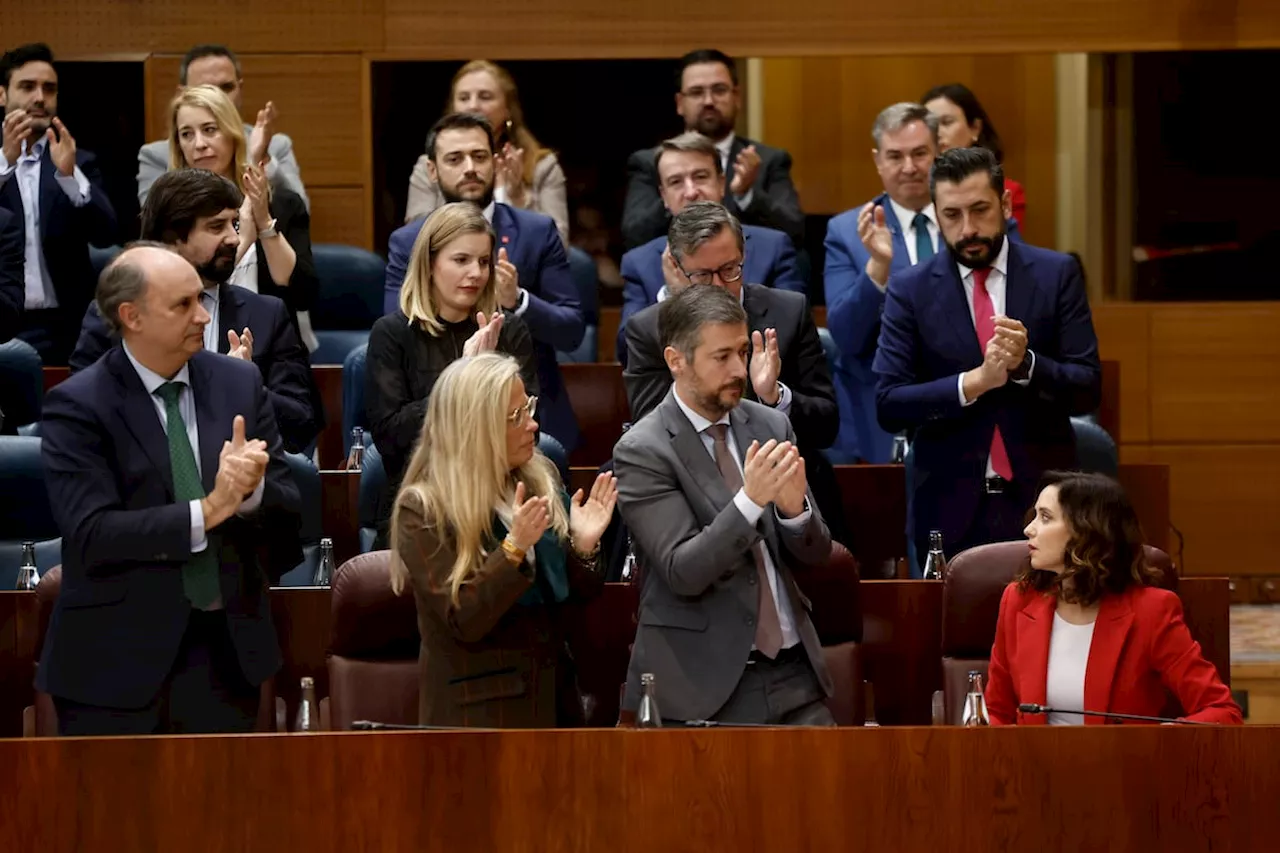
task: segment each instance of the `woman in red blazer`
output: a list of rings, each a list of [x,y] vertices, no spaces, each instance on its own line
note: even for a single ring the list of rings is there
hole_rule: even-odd
[[[1154,716],[1162,715],[1170,693],[1177,699],[1187,720],[1231,724],[1242,723],[1241,711],[1184,623],[1181,602],[1175,593],[1151,586],[1158,574],[1145,563],[1140,525],[1126,494],[1116,481],[1100,474],[1048,474],[1026,531],[1030,559],[1003,594],[990,664],[986,700],[991,724],[1103,724],[1106,718],[1073,714],[1029,715],[1016,710],[1020,704]]]

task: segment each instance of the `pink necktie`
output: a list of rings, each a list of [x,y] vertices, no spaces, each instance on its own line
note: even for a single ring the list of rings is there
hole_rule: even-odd
[[[973,302],[976,332],[981,352],[985,354],[986,348],[995,332],[993,303],[985,284],[991,270],[987,268],[973,269],[974,293]],[[990,449],[991,466],[997,475],[1008,481],[1012,481],[1013,477],[1012,469],[999,427],[995,426]]]

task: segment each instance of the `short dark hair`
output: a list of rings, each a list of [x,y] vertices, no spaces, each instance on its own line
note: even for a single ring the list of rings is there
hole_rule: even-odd
[[[1109,476],[1097,473],[1050,471],[1041,480],[1040,491],[1049,486],[1058,487],[1058,504],[1072,532],[1063,555],[1064,571],[1061,575],[1031,568],[1028,558],[1014,579],[1022,590],[1031,589],[1044,592],[1059,592],[1064,582],[1071,580],[1063,599],[1088,607],[1108,594],[1120,594],[1132,587],[1154,585],[1160,573],[1146,562],[1143,533],[1136,512],[1122,486]]]
[[[488,140],[490,152],[494,147],[494,135],[492,125],[484,115],[476,112],[460,112],[445,115],[432,126],[427,136],[426,145],[426,151],[430,160],[434,162],[436,158],[436,147],[439,135],[446,130],[472,129],[480,129],[484,131]]]
[[[12,71],[32,62],[42,62],[54,65],[54,55],[46,43],[30,43],[15,48],[5,53],[0,58],[0,81],[7,90]]]
[[[1003,162],[1003,149],[1000,137],[987,113],[974,93],[967,87],[959,83],[950,83],[933,87],[919,100],[922,105],[939,98],[947,99],[961,109],[967,124],[972,125],[975,120],[981,120],[982,126],[976,144],[992,151],[998,161]]]
[[[661,188],[660,164],[664,154],[670,152],[695,153],[710,157],[713,162],[716,175],[723,176],[723,165],[718,151],[710,138],[696,131],[687,131],[674,137],[665,140],[660,143],[655,154],[654,162],[655,170],[655,176]]]
[[[689,204],[671,219],[668,232],[668,246],[674,259],[679,262],[727,229],[733,233],[740,251],[744,250],[744,236],[740,222],[723,204],[713,201],[698,201]]]
[[[163,173],[151,186],[141,212],[141,239],[171,245],[187,240],[197,220],[217,215],[228,209],[238,209],[243,201],[243,193],[229,179],[210,171],[194,168],[182,168]]]
[[[701,330],[703,326],[724,324],[747,325],[747,315],[738,298],[723,288],[713,285],[692,285],[665,299],[659,306],[659,333],[663,348],[670,346],[683,354],[686,359],[692,360],[694,352],[701,342]]]
[[[733,85],[738,86],[737,70],[734,60],[726,54],[716,49],[699,49],[690,52],[681,57],[675,80],[677,92],[682,91],[683,85],[683,73],[690,66],[700,64],[716,63],[724,65],[728,70]]]
[[[101,318],[112,334],[120,334],[121,328],[118,310],[121,305],[127,302],[139,302],[145,294],[147,283],[145,272],[130,255],[131,250],[141,248],[155,248],[173,252],[171,247],[154,241],[140,240],[126,245],[118,256],[109,263],[101,274],[95,290],[95,301]]]
[[[229,59],[233,64],[237,80],[242,77],[242,67],[237,55],[227,47],[217,44],[202,44],[191,48],[184,56],[181,62],[179,70],[179,79],[180,85],[187,86],[189,65],[199,59],[211,57],[223,57]]]
[[[957,184],[974,174],[986,173],[997,196],[1004,196],[1004,176],[1002,166],[991,151],[985,148],[974,146],[973,147],[953,148],[938,155],[933,162],[930,173],[930,188],[931,196],[936,202],[936,187],[938,182],[943,181]]]

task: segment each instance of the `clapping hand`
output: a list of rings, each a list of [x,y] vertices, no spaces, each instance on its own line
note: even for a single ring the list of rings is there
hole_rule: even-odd
[[[244,416],[237,415],[233,421],[233,433],[230,441],[225,441],[219,455],[219,463],[213,490],[208,494],[202,503],[205,515],[206,530],[212,529],[235,513],[246,498],[254,492],[264,476],[269,459],[266,443],[260,439],[247,440]]]
[[[273,102],[269,101],[257,114],[256,121],[249,138],[248,153],[250,163],[259,166],[264,166],[269,158],[269,145],[274,133],[274,122],[277,117],[277,112]]]
[[[752,332],[752,350],[749,369],[752,385],[758,399],[769,406],[776,406],[780,398],[779,379],[781,364],[775,328],[767,328],[763,335],[759,330]]]
[[[253,353],[253,337],[249,328],[245,327],[239,335],[232,329],[228,329],[229,356],[246,361],[252,361]]]
[[[1028,341],[1026,328],[1021,322],[1013,318],[1001,315],[994,318],[994,334],[992,340],[999,340],[999,346],[1004,353],[1006,369],[1011,372],[1017,370],[1021,364],[1026,354]]]
[[[499,340],[499,334],[503,324],[503,316],[501,312],[496,311],[488,317],[482,312],[476,313],[476,321],[479,327],[477,331],[471,335],[463,345],[463,356],[467,357],[495,351]]]
[[[515,308],[519,300],[519,273],[515,265],[509,261],[506,248],[502,247],[498,252],[495,272],[497,296],[500,305],[504,308],[511,310]]]
[[[569,526],[573,547],[581,553],[590,553],[594,551],[612,518],[617,498],[617,480],[611,473],[602,473],[595,479],[590,494],[584,499],[583,489],[577,489],[570,502]]]
[[[260,232],[270,224],[271,218],[269,207],[269,188],[265,173],[261,166],[251,163],[246,166],[243,177],[245,200],[256,233]],[[241,221],[244,222],[244,208],[242,208]]]
[[[860,241],[871,256],[867,263],[866,272],[874,282],[882,287],[886,284],[893,257],[893,244],[892,233],[886,223],[884,208],[879,205],[866,205],[858,216],[857,227]]]
[[[758,441],[753,441],[747,450],[743,473],[743,489],[746,497],[759,506],[764,506],[777,500],[780,492],[797,467],[803,469],[803,462],[798,451],[790,441],[779,442],[773,438],[761,445]]]
[[[77,149],[76,142],[60,119],[55,117],[52,121],[53,126],[46,131],[46,136],[50,158],[60,175],[67,176],[73,175],[76,167],[76,155]]]
[[[734,161],[734,168],[733,177],[729,187],[731,194],[736,197],[741,197],[752,189],[761,165],[761,159],[754,145],[749,145],[739,152]]]
[[[515,206],[524,207],[526,202],[526,192],[524,180],[524,150],[508,142],[495,158],[495,188],[503,188],[509,202]]]
[[[535,546],[550,524],[549,497],[535,497],[526,499],[526,490],[523,482],[517,482],[513,503],[512,523],[509,533],[510,538],[519,549],[527,552]]]

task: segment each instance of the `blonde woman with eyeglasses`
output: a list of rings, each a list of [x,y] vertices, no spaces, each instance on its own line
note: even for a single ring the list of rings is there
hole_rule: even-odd
[[[516,360],[492,352],[456,360],[441,372],[429,401],[420,439],[406,472],[391,518],[392,585],[397,595],[411,587],[415,597],[421,641],[419,717],[421,724],[478,727],[555,727],[558,708],[581,709],[576,696],[566,695],[574,681],[569,670],[560,614],[566,600],[596,595],[603,582],[598,544],[615,508],[617,488],[612,474],[598,475],[589,494],[566,495],[554,466],[537,448],[536,398],[527,395]]]

